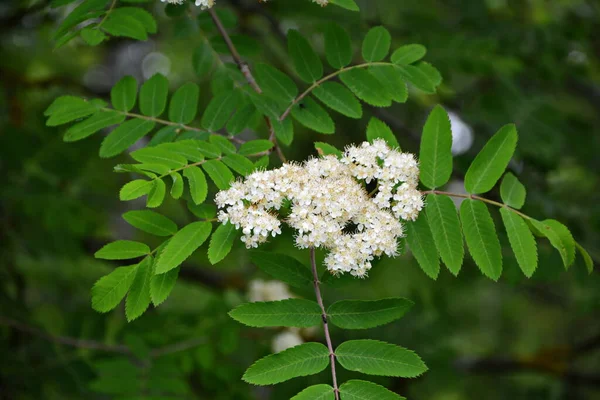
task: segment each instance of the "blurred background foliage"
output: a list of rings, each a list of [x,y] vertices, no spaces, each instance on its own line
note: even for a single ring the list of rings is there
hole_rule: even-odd
[[[90,289],[95,281],[118,265],[94,260],[92,254],[109,240],[135,238],[154,245],[153,239],[131,229],[119,216],[126,210],[143,208],[142,204],[118,202],[118,190],[127,178],[111,172],[118,160],[102,160],[97,156],[101,135],[73,144],[62,143],[62,129],[45,127],[42,111],[60,94],[107,98],[112,85],[127,73],[142,81],[158,71],[168,76],[173,88],[188,80],[202,84],[201,103],[206,104],[211,96],[211,77],[197,77],[194,51],[208,40],[218,52],[225,53],[208,16],[192,6],[184,13],[167,12],[159,1],[137,4],[151,11],[159,20],[159,33],[143,43],[114,38],[98,47],[88,47],[79,38],[54,51],[53,32],[73,6],[52,8],[46,0],[17,0],[0,2],[0,332],[0,399],[285,399],[310,384],[329,381],[328,373],[296,380],[268,389],[253,388],[239,380],[247,365],[269,352],[275,330],[244,329],[225,314],[246,297],[249,280],[259,277],[240,242],[223,262],[211,267],[202,250],[186,265],[168,302],[128,325],[121,309],[102,316],[90,308]],[[516,157],[509,165],[529,190],[524,212],[536,218],[555,218],[565,223],[598,263],[600,259],[600,156],[600,3],[594,0],[357,0],[362,12],[354,13],[332,6],[321,8],[305,0],[275,0],[264,5],[251,0],[218,0],[218,12],[248,63],[264,61],[290,72],[285,50],[285,30],[297,27],[322,52],[322,27],[335,20],[352,33],[356,50],[369,27],[382,24],[392,32],[393,44],[421,43],[428,48],[427,60],[440,70],[445,80],[436,96],[414,91],[409,102],[386,109],[368,109],[362,121],[336,118],[336,136],[325,137],[296,128],[294,144],[284,150],[290,159],[301,160],[314,153],[313,141],[328,141],[339,147],[363,140],[368,117],[373,114],[390,124],[404,150],[417,152],[421,129],[430,108],[439,102],[454,114],[456,171],[448,190],[461,190],[464,171],[486,140],[504,123],[515,122],[521,135]],[[540,242],[540,266],[530,281],[523,277],[499,228],[504,245],[504,273],[498,284],[483,277],[469,260],[458,278],[443,270],[436,282],[426,277],[409,254],[377,263],[367,280],[345,279],[324,290],[327,303],[346,298],[408,297],[417,304],[403,320],[368,332],[369,337],[393,342],[418,351],[431,370],[417,380],[383,379],[379,382],[413,400],[504,399],[600,399],[600,280],[597,271],[588,276],[580,262],[565,273],[559,255],[545,242]],[[180,223],[195,219],[183,204],[170,199],[161,210]],[[290,254],[308,264],[308,254],[292,248],[290,237],[281,237],[266,248]],[[334,342],[365,336],[365,332],[333,331]],[[245,137],[266,137],[266,127],[259,125]],[[359,375],[341,372],[341,381]],[[295,293],[310,298],[312,293]]]

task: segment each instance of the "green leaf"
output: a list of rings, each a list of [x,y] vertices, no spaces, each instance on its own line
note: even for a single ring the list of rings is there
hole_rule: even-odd
[[[102,29],[114,36],[127,37],[142,41],[147,40],[147,30],[143,22],[139,20],[129,13],[123,13],[117,8],[108,14],[102,25]]]
[[[88,45],[93,46],[97,46],[105,40],[107,36],[101,31],[95,27],[87,26],[80,31],[80,36]]]
[[[334,388],[329,385],[325,384],[317,384],[319,385],[314,385],[307,388],[302,391],[295,396],[289,400],[335,400]]]
[[[253,140],[243,143],[240,147],[238,151],[240,155],[244,155],[246,156],[253,155],[265,152],[273,148],[274,145],[272,141],[264,139],[260,139],[256,140]]]
[[[417,66],[409,65],[396,65],[397,70],[403,78],[403,79],[412,84],[412,85],[426,93],[431,94],[435,93],[437,84],[433,76],[429,73],[427,73],[431,71],[425,71]]]
[[[433,236],[436,246],[443,262],[454,275],[457,276],[461,268],[464,256],[464,249],[461,228],[456,208],[453,202],[448,196],[429,194],[426,200],[427,205],[426,210],[426,214]]]
[[[155,74],[141,86],[139,101],[140,110],[144,115],[152,117],[159,117],[164,111],[166,106],[168,91],[168,81],[166,77],[161,74]]]
[[[173,142],[177,138],[179,128],[176,126],[165,126],[157,131],[148,144],[148,148],[162,144]]]
[[[235,154],[237,150],[235,145],[227,138],[218,134],[213,134],[209,136],[209,142],[220,148],[223,154]]]
[[[211,219],[216,217],[217,213],[217,207],[213,204],[203,204],[197,205],[189,201],[187,204],[189,211],[193,213],[197,217],[201,219]]]
[[[330,0],[329,2],[343,8],[353,11],[359,11],[359,8],[357,4],[356,4],[354,0]]]
[[[146,207],[151,208],[156,208],[160,206],[163,202],[166,194],[166,185],[162,179],[155,179],[152,187],[149,193],[147,198]]]
[[[281,254],[254,250],[250,252],[251,261],[256,265],[264,272],[270,275],[276,279],[280,280],[294,287],[303,288],[313,283],[312,274],[308,268],[292,257]]]
[[[150,283],[153,272],[153,257],[148,256],[139,264],[126,300],[126,319],[130,322],[142,315],[146,310],[150,304],[151,300],[150,291]]]
[[[91,292],[92,296],[92,307],[95,311],[103,313],[107,312],[115,308],[125,296],[132,284],[137,269],[137,265],[122,267],[117,268],[109,274],[99,279],[94,285]]]
[[[276,137],[280,144],[284,144],[284,145],[288,146],[292,143],[294,136],[294,130],[293,123],[291,118],[287,118],[281,122],[277,119],[271,121],[276,134]]]
[[[126,240],[120,240],[107,244],[104,246],[94,254],[95,258],[111,260],[120,260],[136,258],[150,253],[150,249],[146,244],[138,242]]]
[[[412,307],[414,303],[404,298],[388,298],[384,299],[371,301],[357,300],[349,300],[339,301],[333,304],[328,308],[327,314],[332,324],[344,329],[364,329],[371,328],[386,324],[400,318]]]
[[[177,281],[180,268],[178,267],[162,274],[152,275],[150,282],[150,294],[152,302],[155,306],[160,305],[167,299],[174,287]]]
[[[119,197],[121,201],[127,201],[136,199],[144,195],[148,194],[154,185],[154,181],[141,179],[139,179],[130,182],[124,185],[122,189],[120,190]]]
[[[333,134],[335,131],[335,126],[333,121],[325,109],[322,107],[310,97],[306,97],[292,108],[291,114],[297,121],[307,128],[323,134]]]
[[[503,202],[509,206],[516,209],[520,209],[524,205],[526,197],[526,190],[523,184],[510,172],[505,174],[501,183],[500,190],[501,197]]]
[[[172,184],[170,193],[172,198],[174,199],[178,199],[182,196],[184,188],[184,184],[182,176],[178,173],[174,172],[170,174],[170,175],[172,179]]]
[[[177,225],[170,219],[156,212],[149,210],[133,210],[135,211],[130,211],[123,214],[123,218],[131,225],[145,232],[158,236],[171,236],[177,232]]]
[[[270,385],[280,383],[296,377],[312,375],[322,371],[329,365],[329,350],[323,344],[312,342],[310,343],[305,343],[278,353],[267,356],[259,360],[247,369],[242,379],[249,383],[257,385]]]
[[[263,94],[259,94],[253,91],[251,92],[246,92],[246,94],[250,99],[253,105],[264,115],[272,119],[273,121],[278,120],[283,111],[282,107],[278,102]]]
[[[191,83],[186,83],[177,90],[172,97],[169,107],[169,119],[173,122],[184,124],[187,124],[194,120],[198,109],[199,89],[198,85]]]
[[[137,82],[135,78],[131,76],[125,76],[117,82],[111,90],[111,102],[113,107],[117,110],[127,112],[131,110],[135,105],[137,97]]]
[[[434,86],[435,87],[439,86],[442,82],[442,77],[439,71],[429,63],[423,61],[417,64],[417,69],[421,71]]]
[[[421,140],[419,160],[420,162],[420,180],[427,188],[434,189],[440,187],[447,183],[450,178],[452,171],[452,135],[450,121],[447,113],[441,106],[437,105],[431,112],[424,126]]]
[[[362,117],[362,108],[360,103],[354,95],[344,86],[336,82],[325,82],[313,90],[313,95],[330,108],[348,117],[359,119]]]
[[[312,48],[309,42],[297,31],[292,29],[288,31],[287,37],[288,51],[298,75],[302,80],[308,83],[312,83],[323,77],[323,66],[321,60]]]
[[[325,29],[324,39],[325,41],[325,52],[328,63],[335,69],[340,69],[350,64],[352,60],[352,43],[349,35],[346,30],[336,23],[328,23]]]
[[[469,252],[483,274],[496,281],[499,279],[502,271],[502,257],[500,243],[495,228],[494,223],[487,207],[483,202],[471,199],[466,199],[461,203],[460,212],[463,230]]]
[[[193,222],[183,228],[173,236],[163,250],[158,256],[155,267],[156,269],[155,274],[161,274],[167,272],[177,267],[193,254],[192,253],[204,243],[209,236],[212,228],[210,222]]]
[[[208,189],[206,178],[204,174],[201,169],[195,166],[191,166],[183,170],[184,177],[188,179],[190,191],[191,196],[195,204],[199,204],[205,201],[207,195]]]
[[[230,316],[237,321],[248,326],[255,327],[309,327],[319,325],[322,321],[322,314],[319,306],[316,302],[302,299],[286,299],[286,300],[266,302],[258,302],[242,304],[229,312]]]
[[[376,139],[380,138],[385,140],[388,145],[393,148],[401,148],[395,136],[389,127],[382,121],[374,117],[372,117],[369,121],[367,128],[366,136],[368,141],[372,143]]]
[[[377,384],[371,382],[359,380],[349,380],[340,387],[340,392],[341,400],[404,400],[405,398]]]
[[[319,155],[334,155],[338,157],[341,157],[343,153],[339,150],[333,146],[323,142],[315,142],[314,145]]]
[[[377,26],[370,29],[365,38],[362,45],[362,55],[364,60],[368,62],[375,62],[383,60],[388,55],[391,43],[391,36],[388,30],[381,26]]]
[[[208,43],[204,42],[194,51],[192,58],[192,64],[195,71],[198,77],[203,77],[208,74],[212,70],[215,58],[213,49]]]
[[[222,158],[223,163],[234,171],[243,176],[246,176],[250,174],[254,171],[255,167],[252,161],[245,157],[241,155],[237,154],[231,154]]]
[[[68,14],[56,31],[54,35],[55,40],[62,36],[72,28],[80,23],[89,19],[95,18],[105,13],[98,11],[104,9],[108,2],[108,0],[89,0],[83,2]]]
[[[100,157],[105,158],[113,157],[123,152],[152,130],[155,126],[155,122],[141,119],[131,119],[120,125],[107,136],[104,139],[101,145],[99,153]]]
[[[287,103],[291,103],[298,94],[298,88],[291,78],[276,68],[264,63],[260,63],[254,66],[254,73],[257,82],[265,94],[277,100]]]
[[[246,104],[246,105],[237,110],[235,114],[231,117],[226,126],[227,131],[232,135],[236,135],[240,133],[249,126],[258,114],[256,108],[253,104]]]
[[[469,168],[465,176],[465,187],[468,193],[474,194],[485,193],[492,189],[504,172],[514,153],[518,139],[515,125],[509,124],[501,128],[486,144],[476,157]]]
[[[211,238],[208,250],[208,259],[213,265],[221,261],[228,255],[232,248],[234,240],[238,234],[238,231],[233,224],[225,223],[227,224],[222,224],[216,229]]]
[[[160,175],[160,179],[169,174],[171,169],[165,165],[157,164],[143,163],[145,164],[135,164],[133,166],[138,168],[142,171],[148,173],[148,171],[153,174],[151,176],[153,178],[157,178],[156,174]]]
[[[336,348],[335,352],[336,358],[343,367],[352,371],[356,371],[372,375],[388,376],[408,378],[417,377],[427,370],[426,366],[417,354],[402,347],[380,341],[372,340],[352,340],[343,343]]]
[[[200,151],[205,157],[210,158],[217,158],[221,156],[221,148],[218,146],[208,142],[199,140],[194,141],[197,146],[198,151]]]
[[[540,222],[532,219],[530,221],[535,228],[544,236],[548,239],[553,247],[559,251],[565,267],[566,269],[573,264],[575,257],[575,248],[576,250],[575,242],[568,228],[561,223],[555,220],[549,219]]]
[[[94,114],[85,120],[78,123],[70,127],[64,134],[63,139],[66,142],[74,142],[86,138],[102,129],[106,128],[110,126],[122,123],[125,119],[125,115],[112,111],[109,110],[105,111],[99,111]]]
[[[410,249],[422,270],[430,277],[435,280],[438,276],[440,269],[439,256],[425,212],[421,212],[416,221],[406,221],[407,233],[406,239]]]
[[[386,89],[369,71],[362,69],[351,69],[340,74],[340,78],[345,85],[361,100],[373,106],[380,107],[389,107],[392,103],[391,97]]]
[[[209,103],[203,114],[201,123],[204,128],[213,132],[223,128],[234,111],[237,105],[239,99],[238,92],[234,90],[230,90],[215,96]]]
[[[389,96],[394,101],[400,103],[405,103],[408,98],[408,90],[407,85],[398,70],[392,65],[374,65],[369,68],[369,72],[377,79],[386,90]]]
[[[214,182],[218,189],[223,190],[227,189],[232,181],[234,181],[234,176],[230,170],[221,161],[217,160],[210,160],[201,165],[204,170]]]
[[[577,243],[575,243],[577,249],[580,253],[582,257],[587,269],[590,274],[592,273],[594,268],[593,261],[590,255],[589,254],[582,246]]]
[[[46,110],[44,115],[49,116],[45,126],[56,126],[68,123],[95,113],[99,108],[95,103],[73,96],[63,96],[56,99]]]
[[[131,153],[130,154],[132,158],[141,163],[155,164],[164,166],[170,169],[179,169],[187,164],[186,158],[172,151],[168,150],[162,146],[158,146],[156,147],[148,147],[137,150]]]
[[[391,57],[391,61],[395,64],[408,65],[413,63],[419,60],[425,56],[427,51],[423,45],[417,44],[409,44],[400,47],[394,51]]]
[[[269,157],[270,156],[266,155],[259,158],[259,159],[255,161],[254,166],[255,170],[263,170],[269,167]]]
[[[147,33],[157,33],[157,24],[152,14],[144,9],[139,7],[120,7],[112,10],[114,12],[130,16],[132,17],[142,24]]]
[[[528,226],[522,217],[506,208],[502,207],[500,212],[508,237],[509,241],[521,270],[528,278],[532,276],[536,269],[538,264],[537,247],[535,239]]]

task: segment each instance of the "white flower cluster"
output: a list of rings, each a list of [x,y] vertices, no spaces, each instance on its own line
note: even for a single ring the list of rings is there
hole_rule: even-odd
[[[210,8],[214,6],[215,2],[215,0],[195,0],[195,6],[199,6],[203,9]],[[186,0],[161,0],[161,2],[167,2],[171,4],[177,4],[177,5],[181,4]],[[313,2],[318,4],[322,6],[326,6],[328,4],[328,0],[313,0]],[[268,0],[258,0],[261,1],[265,2]]]
[[[288,299],[293,297],[289,290],[288,286],[283,282],[274,280],[272,281],[264,281],[260,279],[250,281],[248,297],[251,302],[255,302],[276,301]]]
[[[340,159],[330,155],[320,158],[313,158],[301,164],[288,163],[275,170],[254,172],[243,181],[234,182],[229,189],[219,192],[214,200],[220,209],[219,220],[224,223],[228,222],[243,230],[242,240],[249,249],[281,233],[281,224],[277,212],[287,203],[292,208],[285,222],[297,231],[296,244],[299,248],[322,247],[331,250],[324,262],[331,273],[349,272],[356,276],[364,276],[371,267],[370,261],[376,256],[386,255],[395,256],[397,251],[397,239],[403,235],[403,226],[399,219],[414,220],[424,205],[421,193],[417,189],[419,171],[417,162],[413,155],[392,149],[381,138],[372,144],[365,142],[358,146],[349,146]],[[376,194],[372,198],[364,186],[373,181],[377,183]],[[354,232],[347,232],[349,226],[355,226]]]
[[[248,297],[251,302],[268,301],[276,301],[283,300],[294,297],[286,284],[280,281],[265,281],[258,279],[250,281],[249,290]],[[275,335],[272,340],[272,349],[274,353],[278,353],[287,349],[301,344],[305,342],[304,338],[308,338],[313,337],[316,333],[316,327],[304,328],[295,328],[291,327],[283,330]]]

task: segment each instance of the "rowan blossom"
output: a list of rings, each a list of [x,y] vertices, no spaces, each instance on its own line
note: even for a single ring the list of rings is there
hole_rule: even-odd
[[[217,193],[215,201],[220,210],[218,218],[222,223],[229,222],[242,231],[242,240],[248,248],[254,247],[281,233],[282,219],[279,214],[285,206],[287,216],[282,220],[296,230],[295,243],[299,248],[322,247],[330,251],[325,260],[328,270],[334,274],[348,272],[356,276],[365,276],[370,268],[372,259],[384,255],[395,256],[397,252],[397,240],[404,235],[402,220],[415,220],[424,205],[421,193],[417,189],[419,169],[417,161],[413,155],[390,148],[384,140],[379,139],[371,143],[365,142],[358,146],[348,146],[340,158],[330,155],[320,158],[312,158],[300,164],[288,163],[277,169],[266,171],[258,171],[250,175],[243,181],[234,182],[229,189]],[[377,183],[377,188],[371,194],[366,191],[366,184]]]

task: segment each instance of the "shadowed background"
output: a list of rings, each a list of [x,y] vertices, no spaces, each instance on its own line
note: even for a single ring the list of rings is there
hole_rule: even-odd
[[[144,42],[114,38],[96,48],[75,40],[55,51],[51,35],[72,6],[49,8],[49,1],[10,1],[0,3],[0,308],[0,399],[286,399],[310,384],[329,382],[329,371],[262,390],[239,380],[247,365],[269,352],[276,330],[243,328],[225,313],[246,298],[249,281],[260,276],[240,242],[223,262],[211,267],[202,249],[185,264],[173,293],[164,304],[127,324],[122,307],[102,316],[90,308],[90,289],[94,282],[120,264],[95,260],[92,254],[111,239],[137,239],[154,245],[156,239],[134,230],[120,218],[124,211],[143,208],[143,202],[118,202],[118,191],[128,177],[112,173],[112,166],[128,159],[126,155],[105,161],[97,156],[102,134],[72,144],[61,141],[64,128],[45,128],[43,110],[60,94],[108,98],[111,87],[124,75],[133,75],[140,83],[159,71],[167,76],[173,89],[190,80],[201,84],[201,111],[211,97],[211,77],[196,75],[195,50],[209,39],[224,61],[230,61],[207,14],[196,10],[169,18],[159,0],[142,4],[157,17],[160,32]],[[555,218],[566,224],[598,264],[600,257],[600,199],[598,178],[600,163],[600,3],[592,0],[493,0],[445,1],[357,0],[362,12],[354,13],[332,6],[322,8],[303,0],[274,0],[268,3],[218,0],[219,14],[247,63],[266,61],[284,71],[293,71],[284,46],[287,29],[299,28],[323,57],[322,29],[333,20],[352,33],[356,54],[369,27],[383,25],[392,32],[393,46],[419,42],[428,48],[426,59],[440,70],[445,80],[435,96],[412,90],[409,102],[386,109],[365,108],[365,116],[359,122],[336,115],[336,135],[327,137],[296,127],[293,145],[283,149],[290,160],[300,160],[315,154],[313,141],[326,141],[339,147],[362,141],[369,116],[377,116],[391,126],[404,150],[417,153],[422,126],[431,108],[439,103],[452,113],[455,172],[447,190],[461,192],[465,170],[486,141],[500,126],[513,121],[520,132],[517,153],[509,167],[529,189],[524,212],[536,218]],[[327,304],[342,298],[408,297],[416,304],[402,321],[367,331],[332,330],[333,342],[366,337],[390,341],[417,351],[431,370],[418,379],[377,379],[379,383],[413,400],[504,399],[594,399],[600,397],[600,280],[596,272],[588,275],[580,260],[566,273],[556,250],[539,240],[540,265],[531,280],[521,274],[497,218],[504,259],[504,274],[497,284],[483,277],[469,258],[457,279],[443,268],[437,282],[426,277],[410,254],[377,262],[367,280],[346,280],[324,290]],[[265,247],[291,255],[308,265],[308,252],[293,249],[289,232]],[[161,210],[182,225],[195,219],[183,203],[168,199]],[[241,135],[245,138],[268,137],[262,125]],[[361,375],[340,370],[341,381]],[[323,340],[319,332],[306,340]],[[294,292],[311,299],[312,293]]]

